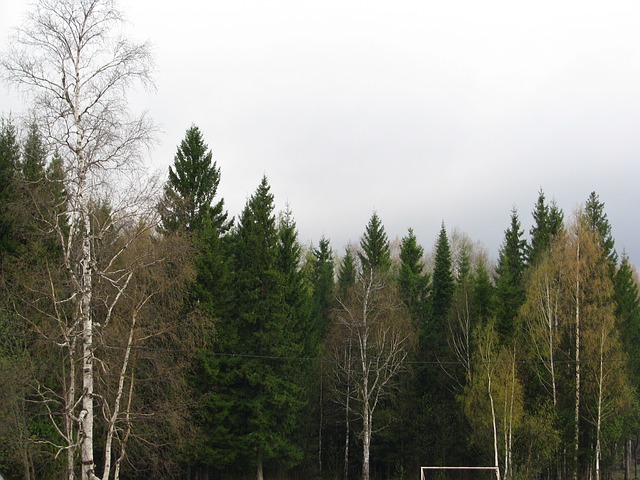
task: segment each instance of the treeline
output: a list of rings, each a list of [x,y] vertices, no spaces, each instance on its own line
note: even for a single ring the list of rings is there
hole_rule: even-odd
[[[616,469],[631,479],[637,455],[640,317],[637,274],[625,254],[618,258],[603,202],[592,192],[580,210],[567,215],[541,191],[533,205],[533,225],[526,239],[517,212],[512,211],[495,266],[482,247],[463,234],[449,235],[443,223],[433,251],[426,253],[411,229],[393,249],[381,219],[373,212],[357,243],[337,251],[325,237],[315,245],[301,245],[292,211],[276,212],[267,177],[263,178],[237,218],[230,217],[217,193],[222,174],[197,126],[188,128],[163,184],[126,177],[93,186],[86,219],[77,217],[77,177],[57,151],[49,151],[37,123],[29,125],[21,141],[12,121],[4,119],[0,131],[0,281],[3,292],[0,316],[0,471],[9,478],[73,478],[82,474],[87,417],[92,416],[94,474],[101,478],[343,478],[416,478],[420,466],[497,466],[502,479],[610,478]],[[87,355],[95,361],[88,405],[85,394]],[[95,322],[89,349],[82,322],[83,312]],[[91,297],[82,297],[82,274],[91,270]],[[91,267],[82,263],[84,247],[92,249]]]

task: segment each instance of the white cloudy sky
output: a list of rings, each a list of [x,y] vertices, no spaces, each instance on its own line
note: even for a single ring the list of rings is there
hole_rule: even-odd
[[[120,0],[120,5],[133,26],[132,36],[155,43],[157,93],[138,93],[133,100],[134,109],[148,109],[163,131],[149,161],[155,167],[166,170],[186,129],[193,123],[200,127],[223,173],[220,191],[231,214],[237,216],[264,173],[268,177],[280,209],[289,202],[304,243],[328,236],[336,250],[360,236],[373,210],[378,211],[390,238],[403,236],[411,226],[426,249],[431,250],[442,220],[449,230],[460,229],[496,254],[513,207],[517,208],[526,232],[531,225],[531,212],[540,187],[569,214],[595,190],[605,204],[619,251],[626,249],[635,265],[640,263],[640,226],[636,210],[640,201],[640,8],[638,0],[539,0],[535,2],[478,0],[321,0]],[[19,24],[24,8],[20,0],[10,0],[0,3],[0,39],[5,43],[10,26]],[[21,111],[13,92],[0,85],[0,113]]]

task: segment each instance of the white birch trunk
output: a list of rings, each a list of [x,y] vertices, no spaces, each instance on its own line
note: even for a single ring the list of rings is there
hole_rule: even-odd
[[[492,419],[493,440],[494,460],[494,465],[496,468],[498,479],[500,479],[500,470],[498,442],[497,421],[492,390],[492,386],[491,382],[492,376],[490,371],[490,367],[488,365],[487,372],[487,378],[488,392],[490,403]]]

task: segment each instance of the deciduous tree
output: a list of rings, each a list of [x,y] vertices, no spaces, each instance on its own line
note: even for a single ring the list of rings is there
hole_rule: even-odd
[[[339,394],[336,398],[361,420],[360,434],[362,442],[362,479],[370,479],[370,456],[371,442],[374,431],[374,415],[382,400],[391,393],[398,376],[406,367],[405,361],[411,349],[414,339],[413,328],[408,314],[402,305],[397,293],[384,274],[370,268],[358,274],[357,281],[345,298],[340,299],[335,314],[330,340],[330,357],[334,366],[334,384]]]
[[[96,478],[94,430],[96,396],[94,366],[96,361],[94,337],[110,317],[94,323],[94,289],[98,281],[110,282],[119,294],[110,298],[106,312],[111,313],[128,286],[128,274],[111,270],[121,252],[115,252],[112,261],[99,258],[95,240],[102,233],[94,224],[92,205],[99,203],[100,194],[111,188],[108,194],[117,198],[108,173],[131,171],[139,157],[139,148],[150,139],[151,126],[144,116],[134,118],[129,115],[125,95],[127,88],[137,81],[150,85],[151,57],[148,44],[135,44],[117,36],[123,17],[110,0],[40,0],[30,11],[26,25],[17,30],[8,53],[2,60],[5,78],[25,88],[32,96],[38,124],[45,126],[48,141],[63,159],[66,185],[66,217],[68,228],[61,228],[61,222],[55,225],[63,252],[64,263],[71,291],[61,294],[59,301],[75,304],[72,317],[59,317],[63,347],[67,360],[67,388],[64,394],[65,427],[59,431],[68,455],[68,478],[75,478],[76,453],[79,448],[82,480]],[[76,370],[78,358],[82,380],[77,385]],[[134,211],[133,205],[124,200],[142,200],[120,197]],[[107,478],[110,474],[105,465],[103,476]],[[117,212],[127,211],[118,205]]]

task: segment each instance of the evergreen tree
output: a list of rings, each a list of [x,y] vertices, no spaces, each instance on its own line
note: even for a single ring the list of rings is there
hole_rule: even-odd
[[[456,440],[457,432],[466,430],[464,415],[456,399],[455,387],[449,371],[450,362],[456,360],[448,342],[449,328],[449,317],[452,307],[456,285],[452,267],[451,248],[444,223],[442,223],[435,247],[434,267],[431,275],[430,310],[428,320],[420,329],[416,374],[417,378],[415,395],[419,400],[416,415],[417,419],[413,434],[417,441],[415,454],[422,464],[446,464],[467,463],[469,452],[466,445]]]
[[[611,232],[611,227],[604,209],[605,204],[599,200],[598,195],[592,191],[585,204],[584,211],[584,217],[587,224],[588,228],[598,233],[603,251],[603,256],[609,263],[610,272],[612,279],[615,273],[618,258],[615,250],[614,241]]]
[[[433,321],[437,324],[445,321],[451,307],[453,297],[455,289],[455,281],[452,270],[451,250],[444,223],[442,223],[436,246],[434,268],[432,276],[431,301],[430,313]]]
[[[540,190],[537,202],[532,213],[534,223],[530,230],[531,239],[527,251],[527,261],[529,265],[533,265],[539,261],[540,257],[550,249],[552,240],[558,233],[563,223],[563,214],[554,202],[549,206],[545,201],[545,196],[542,190]]]
[[[352,248],[347,247],[339,269],[337,284],[339,296],[344,296],[349,288],[355,284],[357,272],[356,261],[354,254],[353,256]]]
[[[510,226],[505,232],[505,238],[499,252],[498,265],[496,271],[497,276],[496,285],[496,294],[497,306],[496,310],[497,320],[497,331],[506,339],[511,338],[514,332],[514,321],[523,302],[525,294],[523,283],[523,275],[525,267],[525,255],[526,243],[523,239],[517,212],[512,209]]]
[[[400,249],[400,265],[398,274],[399,292],[413,319],[421,323],[425,321],[429,291],[429,284],[430,278],[429,274],[423,272],[424,266],[423,258],[424,256],[424,250],[417,242],[416,237],[411,227],[406,236],[402,238]]]
[[[492,282],[484,259],[480,258],[477,263],[473,274],[472,283],[472,302],[474,314],[479,323],[485,323],[493,317],[495,308],[495,288]]]
[[[283,277],[283,283],[282,292],[284,296],[285,308],[289,310],[285,315],[294,323],[289,326],[302,340],[303,351],[302,355],[309,358],[318,352],[320,339],[315,333],[315,327],[312,316],[311,287],[301,268],[302,249],[299,243],[296,225],[291,211],[288,206],[280,218],[278,228],[278,248],[277,265]]]
[[[36,121],[30,124],[26,138],[24,142],[22,155],[21,170],[22,178],[27,182],[37,182],[43,179],[45,174],[46,156],[46,149]]]
[[[10,206],[15,199],[14,191],[16,171],[18,167],[20,159],[20,149],[15,128],[10,118],[0,120],[0,260],[7,253],[13,252],[17,246],[13,234],[13,220],[10,210]]]
[[[329,313],[333,303],[333,297],[335,281],[334,278],[334,263],[333,254],[329,240],[322,237],[317,248],[313,249],[313,269],[312,273],[313,295],[313,315],[315,328],[314,335],[319,340],[323,337],[327,327]]]
[[[366,227],[365,232],[360,242],[360,252],[358,253],[361,263],[363,269],[375,269],[381,272],[385,272],[389,270],[391,265],[390,252],[390,245],[384,228],[378,215],[374,211]]]
[[[222,199],[213,204],[220,180],[220,169],[212,159],[212,153],[204,140],[203,136],[198,127],[192,125],[187,131],[185,137],[180,144],[175,155],[173,167],[169,167],[168,180],[166,184],[163,199],[158,208],[160,215],[162,228],[165,232],[188,231],[194,231],[201,227],[206,216],[210,217],[213,226],[223,232],[228,229],[227,214],[224,210],[224,203]]]
[[[616,316],[619,330],[623,333],[621,338],[625,352],[629,355],[631,376],[634,384],[636,388],[640,386],[640,352],[637,347],[640,343],[640,296],[638,290],[638,284],[634,275],[634,271],[627,255],[623,253],[621,263],[614,277],[614,297],[616,304]]]
[[[300,460],[301,452],[293,440],[298,415],[303,405],[304,390],[299,383],[299,364],[293,360],[303,353],[302,340],[295,308],[287,304],[286,297],[292,293],[283,268],[295,264],[296,241],[291,231],[280,236],[276,225],[273,196],[265,176],[245,206],[233,235],[234,251],[233,273],[234,299],[233,313],[229,320],[218,325],[217,356],[209,359],[206,367],[211,376],[211,387],[208,399],[211,425],[215,426],[215,433],[209,437],[209,461],[219,468],[235,464],[239,468],[253,467],[261,479],[264,466],[291,466]]]

